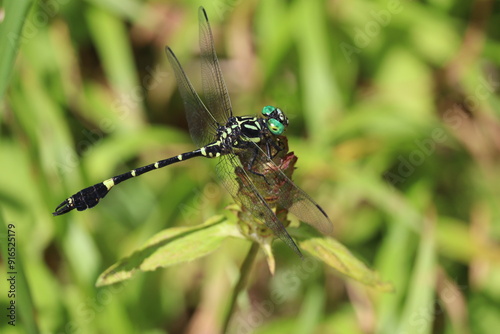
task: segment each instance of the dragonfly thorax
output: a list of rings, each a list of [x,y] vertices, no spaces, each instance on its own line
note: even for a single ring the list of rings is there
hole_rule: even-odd
[[[227,148],[245,148],[252,144],[261,142],[264,138],[268,138],[272,135],[277,136],[282,134],[288,125],[288,119],[281,109],[270,106],[263,107],[262,113],[263,117],[244,116],[230,117],[225,125],[226,126],[220,126],[217,132],[218,140],[216,143],[221,144]]]
[[[233,117],[235,116],[229,118],[225,126],[220,126],[217,132],[218,141],[214,144],[222,145],[223,151],[231,150],[233,148],[246,148],[253,143],[259,143],[265,135],[263,129],[265,129],[265,124],[262,119],[250,116],[245,116]]]

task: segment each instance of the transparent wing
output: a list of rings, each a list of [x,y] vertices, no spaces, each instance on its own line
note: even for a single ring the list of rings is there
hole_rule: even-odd
[[[244,166],[248,169],[253,169],[258,168],[258,172],[265,175],[253,179],[258,189],[265,189],[260,191],[263,197],[276,201],[278,207],[286,209],[300,220],[314,227],[324,234],[329,235],[333,230],[333,225],[324,210],[306,193],[295,184],[283,171],[289,168],[294,169],[293,165],[289,167],[289,163],[295,164],[296,157],[291,152],[283,158],[282,157],[279,168],[276,164],[258,145],[254,144],[258,154],[243,159],[247,162],[250,161],[252,166]]]
[[[225,125],[229,117],[232,117],[232,109],[230,100],[215,50],[213,37],[207,15],[203,7],[199,7],[199,15],[200,35],[199,40],[201,55],[202,81],[203,91],[203,97],[207,104],[208,108],[217,122],[221,125]]]
[[[167,46],[165,50],[168,59],[174,71],[179,91],[183,101],[189,128],[190,134],[195,144],[199,147],[204,146],[214,141],[218,125],[218,122],[206,107],[196,92],[193,87],[172,50]]]
[[[273,232],[277,236],[298,254],[303,257],[299,249],[284,227],[261,194],[257,190],[252,180],[239,161],[238,157],[233,154],[229,154],[222,157],[217,165],[216,171],[221,182],[234,199],[237,202],[249,211],[257,219],[265,223]]]
[[[285,208],[300,220],[314,227],[324,234],[327,235],[331,234],[333,230],[333,225],[324,211],[310,196],[292,182],[289,178],[282,174],[284,186],[280,190],[278,196],[279,200],[278,201],[279,205]]]

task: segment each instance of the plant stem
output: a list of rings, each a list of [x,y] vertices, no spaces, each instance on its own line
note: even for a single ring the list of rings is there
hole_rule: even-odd
[[[236,300],[240,293],[246,285],[250,272],[253,263],[256,257],[259,246],[256,242],[252,242],[251,247],[245,259],[240,268],[240,276],[238,281],[233,290],[231,298],[230,305],[225,317],[223,329],[222,333],[227,333],[228,327],[236,305]]]

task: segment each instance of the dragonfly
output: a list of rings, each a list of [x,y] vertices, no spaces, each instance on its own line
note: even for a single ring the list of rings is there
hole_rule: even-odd
[[[217,176],[236,202],[250,213],[255,218],[266,225],[281,240],[302,257],[302,253],[274,211],[269,200],[269,194],[262,191],[262,186],[256,186],[256,180],[261,179],[263,184],[273,191],[274,202],[296,216],[300,220],[309,224],[325,234],[331,233],[333,226],[325,211],[306,193],[297,186],[273,161],[273,157],[283,148],[279,138],[284,132],[289,123],[288,119],[281,109],[271,106],[265,106],[259,116],[234,116],[228,92],[215,50],[213,36],[205,8],[199,7],[199,15],[200,35],[199,39],[204,103],[197,93],[170,47],[165,48],[166,55],[174,71],[180,94],[183,101],[190,134],[198,149],[159,161],[110,178],[80,191],[65,200],[55,209],[54,216],[65,214],[75,209],[82,211],[95,206],[104,198],[113,187],[122,182],[154,170],[197,157],[220,158],[215,168]],[[269,166],[275,172],[264,175],[262,166]]]

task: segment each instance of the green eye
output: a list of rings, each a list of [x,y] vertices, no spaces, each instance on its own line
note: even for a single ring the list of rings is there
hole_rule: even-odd
[[[272,106],[265,106],[262,111],[262,114],[266,116],[269,116],[276,108]]]
[[[282,123],[275,119],[269,119],[267,122],[267,126],[270,131],[273,135],[281,135],[284,131],[285,127]]]

